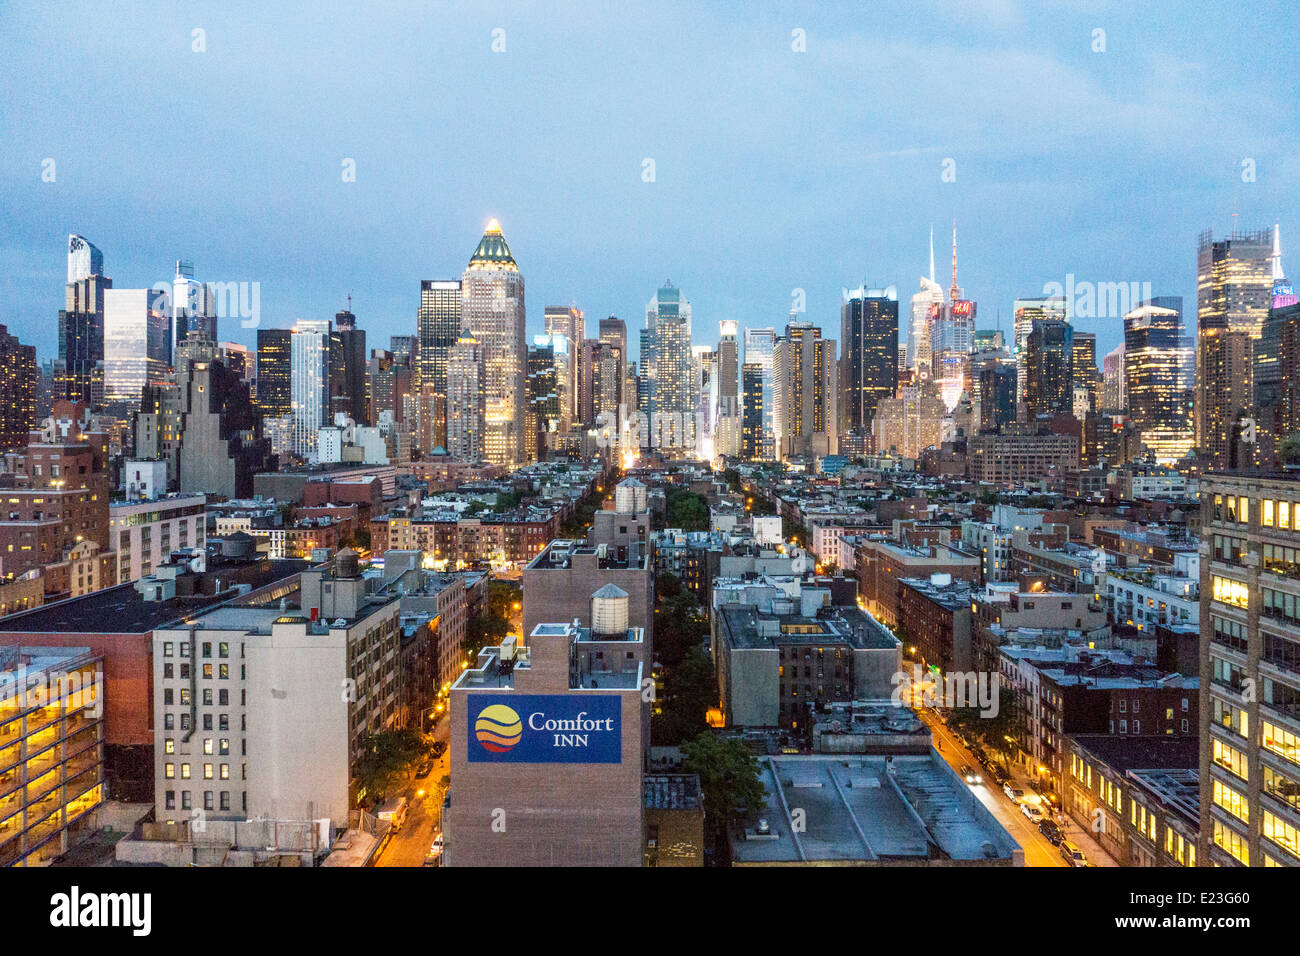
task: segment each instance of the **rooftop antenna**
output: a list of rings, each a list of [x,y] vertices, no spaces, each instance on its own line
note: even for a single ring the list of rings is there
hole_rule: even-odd
[[[933,226],[930,227],[930,259],[929,278],[932,283],[935,281],[935,271],[934,248],[933,242],[934,238],[933,233]]]
[[[952,247],[952,286],[950,292],[950,299],[954,302],[960,298],[961,292],[957,284],[957,235],[956,222],[954,217],[953,224]]]
[[[1284,275],[1281,263],[1280,236],[1280,224],[1275,221],[1275,226],[1273,239],[1272,262],[1272,277],[1275,281],[1284,279]]]

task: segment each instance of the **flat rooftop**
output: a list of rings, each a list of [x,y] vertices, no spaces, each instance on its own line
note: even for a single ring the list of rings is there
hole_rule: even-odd
[[[310,562],[295,560],[274,560],[207,571],[202,578],[220,582],[227,588],[221,594],[201,594],[156,602],[145,601],[132,583],[123,584],[5,617],[0,619],[0,632],[63,633],[120,633],[143,634],[235,598],[232,585],[247,583],[255,590],[307,569]]]
[[[766,806],[732,831],[732,853],[737,863],[906,863],[940,859],[1011,863],[1019,847],[948,766],[931,755],[858,756],[830,755],[760,757],[760,780],[767,791]],[[796,833],[790,823],[793,810],[802,810],[805,825]],[[766,821],[768,831],[763,833],[759,821]]]

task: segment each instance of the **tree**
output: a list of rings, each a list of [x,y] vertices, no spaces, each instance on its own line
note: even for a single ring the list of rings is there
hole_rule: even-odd
[[[1279,448],[1279,456],[1284,465],[1300,464],[1300,433],[1293,433],[1284,439]]]
[[[666,674],[665,684],[667,697],[660,713],[652,722],[652,742],[657,746],[674,746],[691,739],[707,729],[707,711],[717,703],[717,684],[711,657],[697,646],[689,650],[678,665]]]
[[[709,509],[705,498],[687,489],[670,486],[666,490],[666,526],[687,531],[705,531],[709,529],[710,519]]]
[[[706,730],[693,739],[682,744],[685,772],[699,774],[706,814],[717,827],[723,828],[736,813],[758,810],[762,805],[767,792],[760,780],[758,761],[752,751],[740,740],[718,737],[711,731]]]
[[[689,649],[698,648],[709,631],[708,623],[697,598],[690,590],[683,590],[673,597],[659,601],[655,616],[654,635],[656,657],[669,668],[680,665]]]
[[[682,592],[683,588],[679,577],[669,572],[656,575],[656,597],[660,600],[674,597]]]
[[[367,740],[361,757],[357,760],[355,770],[361,789],[377,802],[386,796],[401,776],[408,772],[412,764],[423,756],[426,748],[423,736],[416,730],[407,729],[383,732],[370,736]]]

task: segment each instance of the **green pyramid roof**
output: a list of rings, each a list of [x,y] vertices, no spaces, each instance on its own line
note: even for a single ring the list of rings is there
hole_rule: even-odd
[[[498,223],[492,219],[469,263],[470,268],[517,268],[515,261],[505,240]]]

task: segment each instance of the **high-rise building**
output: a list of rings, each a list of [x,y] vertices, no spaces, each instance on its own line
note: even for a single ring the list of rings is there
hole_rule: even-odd
[[[201,337],[215,341],[217,337],[217,312],[215,298],[211,287],[195,279],[192,261],[187,259],[176,260],[176,268],[171,290],[171,336],[170,349],[173,356],[190,331],[198,331]]]
[[[1069,318],[1067,302],[1063,295],[1031,298],[1017,298],[1013,304],[1013,337],[1014,341],[1013,354],[1015,358],[1017,371],[1017,400],[1022,406],[1027,397],[1026,366],[1026,351],[1028,339],[1035,320],[1056,320],[1068,322]]]
[[[641,410],[647,415],[650,429],[649,446],[669,452],[693,452],[695,445],[695,409],[692,379],[692,315],[690,303],[682,297],[679,290],[668,281],[647,304],[645,328],[640,332],[641,380],[645,388]]]
[[[449,353],[447,369],[447,410],[448,414],[446,450],[453,459],[472,462],[484,460],[486,433],[485,350],[467,327]]]
[[[1088,411],[1095,411],[1099,400],[1100,373],[1098,369],[1096,345],[1096,334],[1075,329],[1073,335],[1072,373],[1075,386],[1083,388],[1087,393]]]
[[[104,294],[104,401],[109,408],[126,420],[139,408],[145,385],[162,379],[170,369],[172,316],[165,310],[167,295],[164,289],[105,289]]]
[[[1073,328],[1067,321],[1056,319],[1035,319],[1025,343],[1024,360],[1023,364],[1026,390],[1024,405],[1026,421],[1032,422],[1041,417],[1073,413]]]
[[[485,416],[484,459],[491,464],[514,466],[523,463],[525,450],[526,358],[524,281],[496,219],[489,224],[461,279],[461,307],[462,325],[469,330],[483,351]]]
[[[291,413],[293,420],[293,452],[304,459],[314,459],[317,452],[318,431],[332,420],[329,411],[330,360],[331,354],[331,329],[329,320],[300,320],[293,327],[291,342]]]
[[[875,412],[880,400],[895,395],[898,384],[898,354],[899,320],[897,294],[894,286],[881,290],[859,289],[850,293],[841,308],[841,360],[838,402],[841,434],[870,435]]]
[[[942,287],[936,282],[933,240],[933,229],[930,231],[930,266],[928,278],[924,276],[920,277],[920,290],[911,297],[907,347],[908,366],[913,370],[913,381],[930,378],[932,372],[931,335],[931,317],[937,307],[944,304],[944,293]]]
[[[1252,371],[1254,347],[1262,333],[1272,296],[1273,231],[1267,228],[1246,233],[1236,233],[1216,241],[1209,229],[1199,236],[1197,264],[1197,323],[1196,445],[1214,469],[1229,467],[1233,458],[1233,434],[1253,403]]]
[[[17,337],[10,334],[5,326],[0,323],[0,451],[25,446],[36,423],[37,386],[38,378],[35,347],[21,344]]]
[[[102,253],[82,236],[69,235],[67,281],[65,291],[65,308],[58,313],[58,360],[63,363],[63,376],[55,382],[54,400],[65,400],[91,405],[96,405],[95,393],[103,390],[104,332],[104,293],[113,287],[111,279],[104,275]]]
[[[526,456],[529,461],[540,461],[546,459],[554,435],[561,430],[563,391],[568,370],[567,339],[561,332],[535,336],[528,352],[528,405],[526,415]],[[560,372],[561,362],[565,367],[565,377]]]
[[[874,445],[879,453],[914,459],[927,449],[938,446],[942,440],[943,420],[947,410],[935,382],[928,380],[916,386],[908,386],[901,389],[898,396],[884,399],[880,402],[873,424]]]
[[[970,357],[974,344],[974,327],[977,311],[976,302],[963,298],[957,279],[957,260],[956,227],[954,222],[952,246],[952,282],[947,303],[940,303],[932,307],[930,316],[931,376],[939,383],[942,396],[948,409],[955,408],[963,393],[969,394],[971,388],[970,375]]]
[[[1266,468],[1274,468],[1281,464],[1281,447],[1283,442],[1300,428],[1300,340],[1296,323],[1300,320],[1300,299],[1282,270],[1279,227],[1275,225],[1272,271],[1273,283],[1271,306],[1253,356],[1253,397],[1256,426],[1256,463]]]
[[[751,363],[747,362],[742,367],[742,394],[743,401],[741,445],[740,456],[749,461],[762,460],[765,456],[766,441],[764,394],[765,370],[760,362]]]
[[[775,415],[777,449],[781,459],[800,455],[818,457],[836,452],[838,445],[838,366],[835,340],[823,339],[820,328],[808,322],[794,322],[786,326],[785,335],[777,341],[774,356],[774,395],[778,406]]]
[[[739,364],[738,323],[733,320],[727,320],[720,323],[720,337],[717,352],[715,375],[715,405],[714,414],[715,430],[714,451],[717,456],[734,457],[740,455],[742,425],[739,387],[740,369]]]
[[[1109,412],[1124,412],[1127,407],[1125,387],[1125,346],[1122,342],[1106,355],[1103,361],[1103,375],[1102,408]]]
[[[586,339],[585,314],[575,306],[549,306],[544,308],[544,329],[547,334],[563,336],[569,346],[564,355],[569,366],[562,372],[561,411],[561,431],[568,431],[578,419],[579,391],[582,386],[581,376],[586,370],[581,367],[581,345]]]
[[[343,413],[351,417],[356,424],[364,426],[369,425],[369,399],[367,393],[367,354],[365,330],[357,328],[355,315],[346,309],[336,313],[332,335],[330,405],[332,414]]]
[[[775,407],[773,391],[774,377],[773,363],[777,333],[773,328],[746,328],[744,338],[744,364],[757,366],[760,370],[762,386],[761,401],[763,412],[761,444],[757,458],[767,460],[775,459]]]
[[[421,297],[417,318],[417,344],[411,353],[414,363],[412,390],[421,396],[418,407],[431,408],[435,411],[431,421],[422,423],[427,436],[422,442],[429,449],[446,443],[446,376],[450,350],[459,339],[462,329],[462,289],[460,280],[422,280]],[[401,353],[395,341],[390,349],[396,354]],[[442,414],[435,414],[441,408]]]
[[[1014,420],[1016,415],[1016,367],[1007,350],[999,348],[977,351],[972,357],[972,400],[976,408],[978,428],[982,430],[992,430]]]
[[[259,414],[266,419],[290,415],[292,408],[291,383],[291,345],[292,329],[257,329],[257,355],[256,404]]]
[[[1158,462],[1170,465],[1186,455],[1195,443],[1192,413],[1194,350],[1183,319],[1181,296],[1164,296],[1141,303],[1124,317],[1124,393],[1127,406],[1143,447],[1155,454]]]
[[[1201,707],[1185,708],[1185,720],[1199,720],[1200,845],[1198,856],[1202,866],[1300,866],[1300,806],[1296,803],[1300,787],[1300,736],[1295,727],[1300,705],[1300,660],[1294,650],[1300,643],[1300,582],[1294,574],[1296,549],[1300,547],[1300,483],[1292,478],[1207,474],[1201,478],[1201,541],[1207,545],[1200,563],[1201,627],[1200,653]]]

